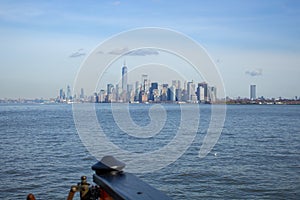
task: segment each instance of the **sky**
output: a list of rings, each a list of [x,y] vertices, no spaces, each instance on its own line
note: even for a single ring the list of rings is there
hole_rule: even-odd
[[[129,0],[77,1],[61,1],[57,0],[45,1],[27,1],[1,0],[0,5],[0,98],[56,98],[61,87],[66,90],[67,85],[72,86],[83,62],[96,47],[104,41],[121,32],[144,27],[159,27],[175,30],[189,37],[199,44],[204,48],[215,63],[224,82],[227,96],[234,98],[241,97],[249,97],[249,84],[257,84],[257,96],[273,97],[293,98],[300,95],[300,1],[284,0],[213,0],[209,1],[195,0],[176,1],[150,0],[133,1]],[[134,63],[135,56],[128,56],[126,63],[130,71]],[[121,75],[121,66],[114,70]],[[115,65],[122,65],[123,60],[116,61]]]

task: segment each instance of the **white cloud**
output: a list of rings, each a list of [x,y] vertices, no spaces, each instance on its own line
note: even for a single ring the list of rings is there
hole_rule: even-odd
[[[258,76],[262,75],[262,69],[255,69],[253,70],[248,70],[244,73],[246,73],[246,75],[254,76]]]
[[[134,56],[142,56],[153,55],[157,55],[160,53],[157,50],[148,48],[144,48],[146,49],[139,49],[131,51],[125,55]]]
[[[128,47],[125,47],[121,48],[114,49],[111,51],[107,53],[109,54],[116,55],[120,55],[125,53],[128,52],[129,48],[128,50]]]
[[[81,49],[79,49],[75,52],[70,55],[69,57],[71,58],[80,57],[86,55],[85,51],[84,53],[82,47]]]

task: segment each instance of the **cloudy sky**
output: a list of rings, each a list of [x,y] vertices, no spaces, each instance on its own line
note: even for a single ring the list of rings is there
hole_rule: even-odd
[[[257,96],[293,98],[300,95],[300,2],[296,0],[255,0],[251,1],[223,0],[202,1],[197,0],[175,1],[151,0],[133,1],[129,0],[111,1],[107,0],[99,1],[27,1],[1,0],[0,5],[0,98],[41,98],[57,97],[60,88],[66,88],[68,84],[72,85],[83,61],[88,57],[89,53],[105,40],[118,33],[141,27],[159,27],[171,29],[183,33],[204,47],[217,66],[224,81],[227,96],[234,97],[249,97],[249,84],[257,84]],[[135,55],[131,55],[126,61],[129,71],[134,61]],[[141,56],[157,56],[155,50],[148,55]],[[120,69],[116,69],[120,73]]]

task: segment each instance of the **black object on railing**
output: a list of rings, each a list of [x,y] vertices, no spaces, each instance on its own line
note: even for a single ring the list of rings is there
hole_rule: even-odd
[[[164,200],[171,200],[171,198],[166,195],[162,192],[156,189],[143,181],[136,176],[130,173],[124,172],[122,171],[125,166],[125,164],[111,156],[104,156],[101,161],[92,166],[92,169],[96,172],[93,176],[93,181],[110,197],[115,200],[151,200],[155,199]]]

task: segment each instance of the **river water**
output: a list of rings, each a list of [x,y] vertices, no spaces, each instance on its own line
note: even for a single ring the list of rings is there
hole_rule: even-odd
[[[137,176],[174,199],[300,199],[300,106],[288,105],[227,105],[227,113],[223,131],[218,141],[211,152],[204,158],[199,158],[198,153],[206,133],[210,116],[210,105],[200,105],[200,124],[195,138],[185,153],[173,163],[158,171],[147,173],[138,173]],[[91,166],[97,162],[96,158],[90,154],[82,143],[75,127],[71,105],[61,104],[43,105],[31,104],[0,104],[0,157],[1,163],[0,172],[2,184],[0,188],[0,199],[26,199],[27,193],[34,193],[38,199],[66,199],[70,186],[79,183],[81,175],[86,175],[89,182],[92,182],[92,173]],[[129,151],[140,152],[143,145],[142,151],[151,151],[161,148],[164,142],[148,145],[138,144],[140,140],[132,140],[123,133],[120,137],[116,135],[119,130],[114,123],[109,104],[96,105],[97,116],[107,116],[103,118],[99,117],[99,122],[110,131],[105,131],[112,141]],[[145,126],[149,121],[149,108],[154,105],[130,105],[130,113],[136,123],[141,126]],[[180,112],[179,105],[170,104],[164,106],[167,116],[171,116],[175,119],[180,119]],[[175,136],[173,128],[164,128],[164,137],[168,140]],[[166,123],[165,126],[171,126],[175,123]],[[150,139],[143,142],[152,142]],[[196,105],[184,105],[191,107]]]

